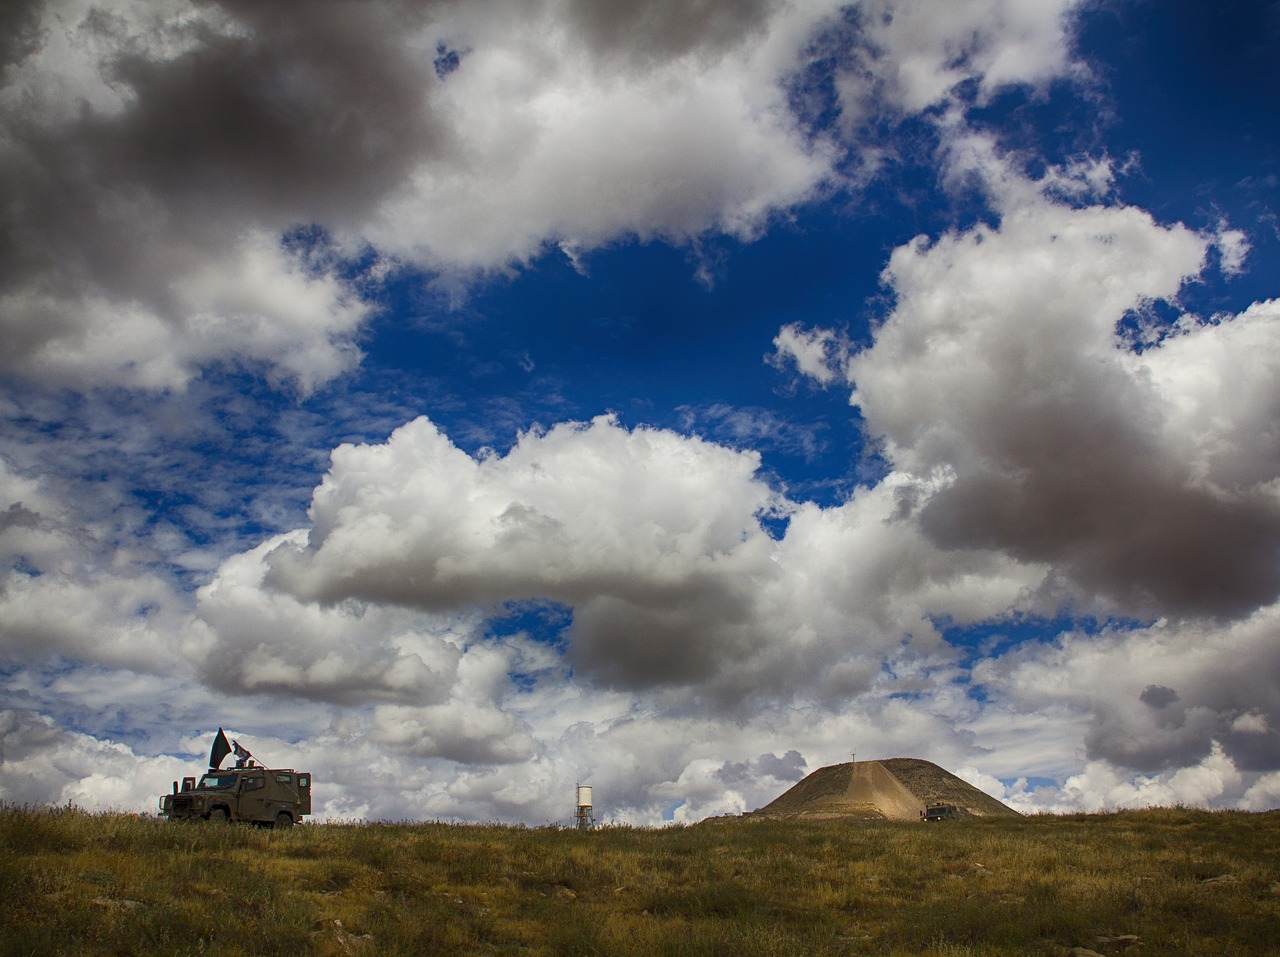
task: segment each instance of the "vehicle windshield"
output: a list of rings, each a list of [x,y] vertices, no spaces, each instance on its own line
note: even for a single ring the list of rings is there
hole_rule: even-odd
[[[230,773],[209,773],[202,776],[199,786],[201,788],[218,789],[233,788],[237,780],[237,775]]]

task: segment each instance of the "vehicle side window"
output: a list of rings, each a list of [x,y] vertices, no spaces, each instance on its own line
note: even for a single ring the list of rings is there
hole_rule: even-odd
[[[298,786],[304,789],[309,788],[309,775],[299,775],[298,780]]]
[[[247,777],[244,781],[243,790],[252,790],[261,788],[265,786],[265,779],[262,777]]]
[[[278,783],[287,785],[292,783],[292,775],[287,773],[276,773],[275,778]]]

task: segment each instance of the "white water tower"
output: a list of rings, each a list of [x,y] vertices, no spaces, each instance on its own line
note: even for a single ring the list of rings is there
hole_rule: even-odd
[[[592,787],[578,784],[576,791],[576,810],[575,814],[576,826],[580,829],[588,829],[594,825],[594,820],[592,802]]]

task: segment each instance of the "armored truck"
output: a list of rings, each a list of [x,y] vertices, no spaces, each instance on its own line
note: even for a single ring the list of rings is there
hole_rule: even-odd
[[[290,769],[269,769],[251,764],[247,767],[213,771],[203,774],[197,783],[194,777],[183,778],[181,790],[175,781],[172,793],[163,795],[160,800],[160,814],[170,819],[193,819],[251,822],[281,828],[291,827],[311,811],[311,774]]]
[[[197,782],[195,777],[183,777],[181,789],[175,780],[171,793],[163,795],[158,803],[161,815],[172,820],[198,819],[248,822],[280,828],[291,827],[312,811],[310,773],[289,768],[269,769],[253,761],[251,753],[235,741],[229,742],[220,727],[210,753],[209,770]],[[234,768],[221,770],[222,761],[233,751],[237,760]]]
[[[931,821],[953,820],[959,817],[958,809],[955,805],[945,804],[931,804],[926,806],[925,810],[921,812],[921,820],[933,822]]]

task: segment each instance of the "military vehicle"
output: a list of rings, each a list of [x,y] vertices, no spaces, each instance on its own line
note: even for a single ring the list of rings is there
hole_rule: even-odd
[[[925,821],[936,821],[957,819],[959,815],[956,805],[942,804],[931,804],[926,806],[925,810],[921,812],[921,818]]]
[[[195,777],[183,777],[181,789],[175,780],[172,792],[161,797],[159,803],[161,815],[171,820],[200,819],[222,821],[241,821],[281,828],[291,827],[311,811],[311,774],[290,769],[268,769],[254,761],[251,754],[236,742],[229,745],[221,727],[210,754],[209,770],[197,782]],[[222,760],[234,750],[237,759],[235,768],[220,769]]]

